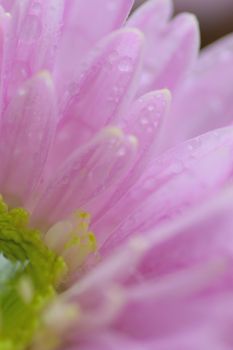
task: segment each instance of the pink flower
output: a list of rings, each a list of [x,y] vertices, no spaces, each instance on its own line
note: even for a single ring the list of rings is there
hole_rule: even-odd
[[[184,13],[172,19],[172,4],[170,0],[150,0],[127,19],[133,4],[133,0],[22,0],[0,0],[1,8],[0,54],[1,86],[0,191],[9,207],[23,207],[29,211],[31,225],[41,230],[47,247],[63,258],[69,269],[68,279],[60,284],[55,304],[48,308],[45,318],[46,327],[31,340],[35,349],[48,349],[52,347],[64,349],[101,350],[130,349],[139,350],[200,350],[207,349],[226,350],[232,348],[233,342],[231,327],[233,320],[232,267],[233,245],[232,226],[232,211],[233,129],[231,125],[233,110],[233,56],[231,35],[199,53],[199,36],[198,25],[193,15]],[[93,236],[88,229],[89,221],[97,242],[97,253]],[[77,216],[71,216],[77,210],[85,211]],[[76,310],[75,317],[70,317],[71,308]],[[28,296],[28,289],[23,288],[24,296]],[[19,350],[14,346],[2,349]],[[59,336],[59,343],[52,343]]]

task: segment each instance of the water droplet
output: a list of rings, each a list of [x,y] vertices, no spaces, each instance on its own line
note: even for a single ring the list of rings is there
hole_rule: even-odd
[[[122,58],[118,64],[118,69],[122,72],[130,72],[132,69],[133,68],[132,63],[132,59],[129,57],[125,57],[123,58]]]
[[[148,111],[151,112],[155,110],[155,106],[153,105],[148,105],[147,108]]]
[[[174,162],[171,166],[171,169],[173,173],[178,174],[183,170],[183,164],[181,162],[177,161],[178,162]]]
[[[148,125],[149,122],[147,118],[146,117],[142,117],[140,120],[141,125],[146,126],[144,125]]]
[[[154,120],[153,123],[154,128],[156,128],[159,124],[158,120]]]
[[[190,150],[194,150],[200,147],[201,145],[201,141],[199,137],[196,138],[190,141],[188,146]]]
[[[118,156],[121,157],[125,156],[126,152],[125,148],[122,147],[122,149],[121,147],[117,153]]]
[[[26,90],[24,88],[20,88],[18,91],[18,95],[23,97],[24,96],[26,95]]]

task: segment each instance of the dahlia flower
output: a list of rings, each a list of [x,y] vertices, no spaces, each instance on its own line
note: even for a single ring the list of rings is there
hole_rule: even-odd
[[[168,0],[151,0],[130,16],[133,0],[0,0],[0,64],[1,74],[0,97],[0,194],[0,350],[7,350],[109,350],[122,349],[147,350],[207,349],[226,350],[232,348],[233,296],[232,264],[233,250],[233,188],[231,183],[233,166],[233,129],[231,125],[233,113],[233,56],[231,35],[199,53],[199,31],[195,16],[184,13],[172,19],[172,2]]]

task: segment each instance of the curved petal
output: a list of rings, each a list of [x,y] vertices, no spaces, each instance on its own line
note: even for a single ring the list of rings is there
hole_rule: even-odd
[[[46,224],[50,224],[62,219],[75,210],[83,208],[91,200],[95,198],[116,182],[120,180],[124,173],[130,166],[136,150],[135,138],[123,134],[119,129],[114,128],[110,128],[97,135],[95,139],[72,154],[50,179],[48,184],[45,184],[45,188],[42,194],[39,202],[33,212],[33,221]]]
[[[94,0],[90,1],[76,0],[71,0],[65,2],[66,8],[64,22],[63,36],[59,45],[58,53],[55,64],[55,75],[57,83],[59,86],[59,91],[63,91],[67,89],[74,80],[74,75],[88,51],[101,39],[112,31],[120,28],[126,19],[133,5],[134,0]],[[77,76],[75,78],[77,81]]]
[[[141,274],[150,278],[167,275],[175,271],[185,270],[190,267],[216,259],[228,259],[230,272],[232,269],[233,243],[232,228],[232,209],[233,191],[232,186],[226,188],[217,195],[185,216],[167,225],[160,227],[155,234],[154,231],[147,234],[145,239],[150,248],[143,258],[137,274]],[[231,276],[230,281],[232,287],[233,281]]]
[[[161,126],[164,122],[170,105],[171,96],[169,90],[160,90],[158,91],[151,92],[141,97],[134,102],[128,112],[122,118],[119,122],[119,124],[126,133],[132,134],[137,138],[138,144],[138,151],[131,168],[121,183],[117,187],[113,193],[107,193],[107,196],[103,197],[101,201],[101,205],[93,203],[93,209],[95,206],[93,222],[97,220],[123,197],[125,193],[137,180],[144,170],[149,161],[154,155],[154,150],[159,142],[159,137]]]
[[[70,91],[70,101],[64,112],[63,118],[59,124],[52,158],[52,162],[59,163],[69,154],[79,146],[90,139],[100,130],[105,126],[114,122],[127,108],[131,100],[136,88],[135,80],[137,76],[141,61],[142,47],[143,42],[141,33],[137,30],[125,29],[112,34],[105,40],[100,45],[91,57],[91,61],[86,69],[81,76],[75,89]]]
[[[8,39],[5,43],[4,68],[4,101],[6,106],[9,97],[13,95],[22,82],[29,78],[39,70],[44,69],[51,69],[53,65],[57,42],[62,21],[63,11],[63,0],[46,0],[48,1],[38,0],[34,5],[32,1],[26,0],[15,2],[10,15],[10,21],[6,33]]]
[[[233,122],[233,94],[232,90],[233,82],[233,36],[232,34],[218,42],[203,50],[199,59],[196,65],[193,73],[185,83],[174,102],[169,118],[168,117],[164,138],[166,147],[189,138],[216,128],[228,125]]]
[[[0,154],[1,171],[0,178],[1,194],[6,195],[10,202],[12,201],[17,205],[23,201],[28,197],[40,178],[47,159],[49,148],[53,139],[55,128],[55,116],[56,112],[53,82],[48,72],[41,72],[29,81],[25,83],[12,100],[3,116],[1,125]]]
[[[167,23],[172,11],[171,1],[167,0],[155,0],[149,2],[137,11],[137,13],[129,21],[128,25],[138,28],[145,34],[146,40],[146,51],[141,84],[139,94],[144,93],[150,90],[157,89],[167,88],[174,91],[184,78],[191,68],[197,56],[199,45],[199,32],[197,22],[194,16],[190,14],[183,14],[178,16],[169,23]]]
[[[177,216],[183,215],[188,209],[196,205],[214,193],[231,179],[233,166],[232,159],[232,154],[233,140],[232,135],[233,129],[230,127],[224,129],[220,129],[218,133],[214,132],[207,134],[183,144],[179,147],[177,147],[151,162],[149,168],[134,185],[126,193],[120,202],[111,208],[93,227],[97,235],[104,237],[112,235],[106,243],[105,248],[106,252],[110,250],[128,236],[132,234],[144,232],[160,224],[161,222],[168,221]]]

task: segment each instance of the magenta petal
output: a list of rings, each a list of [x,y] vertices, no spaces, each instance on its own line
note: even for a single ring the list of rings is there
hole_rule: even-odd
[[[13,200],[20,201],[25,200],[31,192],[39,180],[46,161],[50,145],[51,144],[55,128],[55,101],[53,85],[50,75],[46,72],[41,72],[25,84],[17,93],[4,113],[1,125],[0,158],[1,170],[0,179],[1,193],[9,197],[9,201]]]
[[[89,139],[97,132],[106,125],[113,122],[125,111],[129,104],[136,89],[135,81],[141,63],[142,47],[143,42],[141,33],[137,30],[125,29],[114,33],[101,43],[97,51],[95,51],[90,63],[82,75],[75,90],[70,90],[71,99],[64,113],[64,116],[59,125],[54,148],[53,162],[60,163],[61,159],[65,159],[72,151]]]
[[[136,150],[135,138],[123,135],[119,129],[111,128],[100,133],[95,139],[72,154],[62,166],[57,171],[50,180],[44,191],[38,204],[34,211],[34,221],[43,220],[51,223],[65,217],[78,208],[84,208],[88,201],[92,200],[106,190],[123,176],[125,172],[130,166]]]

